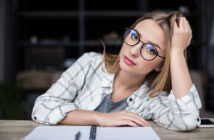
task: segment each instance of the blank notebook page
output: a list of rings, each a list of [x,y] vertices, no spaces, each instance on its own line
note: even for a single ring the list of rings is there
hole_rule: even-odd
[[[37,126],[31,133],[26,136],[23,140],[73,140],[75,139],[75,135],[79,130],[81,133],[80,140],[89,140],[90,130],[91,126]],[[160,138],[159,137],[151,127],[97,127],[96,140],[160,140]]]

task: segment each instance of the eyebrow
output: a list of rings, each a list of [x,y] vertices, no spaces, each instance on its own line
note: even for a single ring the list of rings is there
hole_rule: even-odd
[[[160,46],[155,43],[151,41],[146,42],[149,43],[153,44],[158,48],[161,50],[161,48],[159,47]],[[138,33],[141,38],[142,36],[137,29],[132,29],[135,30],[137,33],[137,35]]]

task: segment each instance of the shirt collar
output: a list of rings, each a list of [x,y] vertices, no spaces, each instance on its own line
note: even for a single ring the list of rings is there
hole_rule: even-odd
[[[109,72],[104,71],[103,74],[103,79],[101,83],[101,87],[106,88],[112,88],[113,87],[113,83],[115,75],[116,74],[107,73]]]
[[[149,91],[149,87],[146,85],[149,84],[145,81],[135,92],[135,93],[131,95],[136,96],[145,96],[145,93],[146,95]]]
[[[102,78],[101,87],[104,88],[111,88],[111,90],[113,86],[113,82],[114,80],[115,74],[112,74],[107,71],[105,67],[105,65],[106,64],[102,63],[102,74],[103,74]]]

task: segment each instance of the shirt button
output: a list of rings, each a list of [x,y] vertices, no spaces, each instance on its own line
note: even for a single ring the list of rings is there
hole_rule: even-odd
[[[197,121],[200,122],[200,118],[197,118]]]
[[[130,103],[132,101],[134,100],[131,98],[129,98]]]
[[[37,117],[34,117],[34,120],[37,120]]]

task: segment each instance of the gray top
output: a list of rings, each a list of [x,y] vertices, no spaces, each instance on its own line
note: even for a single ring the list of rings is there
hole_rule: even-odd
[[[95,111],[107,113],[120,111],[125,109],[127,105],[128,105],[126,101],[128,99],[126,98],[118,102],[112,102],[111,98],[111,94],[109,94],[105,96],[102,102],[95,110]]]

